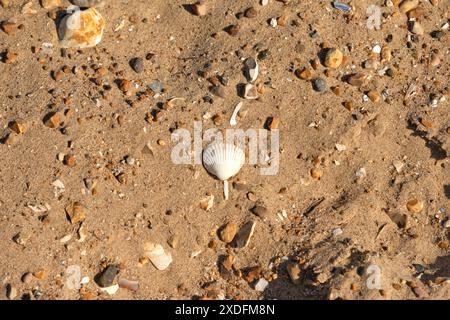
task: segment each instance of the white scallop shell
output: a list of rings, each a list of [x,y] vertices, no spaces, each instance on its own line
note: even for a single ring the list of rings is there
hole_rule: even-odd
[[[238,173],[242,167],[245,161],[245,155],[243,151],[238,147],[232,144],[226,143],[212,143],[205,148],[203,152],[203,165],[207,171],[221,180],[224,181],[230,178]]]
[[[172,257],[170,253],[166,253],[164,249],[161,245],[152,243],[146,243],[144,248],[145,252],[144,256],[147,257],[158,270],[164,270],[170,265],[172,261]]]

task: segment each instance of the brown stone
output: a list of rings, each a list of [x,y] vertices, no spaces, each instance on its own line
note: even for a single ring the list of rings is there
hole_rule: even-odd
[[[197,2],[191,6],[192,10],[193,13],[198,16],[205,16],[207,13],[207,7],[205,1],[202,0]]]
[[[78,202],[74,202],[66,206],[65,210],[67,215],[69,219],[72,224],[75,224],[79,222],[83,222],[85,220],[86,216],[85,209],[83,205]]]
[[[251,267],[244,271],[244,280],[250,283],[260,278],[263,270],[262,269],[260,266],[253,266],[255,267]]]
[[[5,21],[4,20],[1,24],[1,28],[6,34],[10,35],[14,35],[18,29],[18,25],[16,23]]]
[[[232,242],[232,241],[237,233],[238,227],[235,223],[231,222],[228,222],[219,232],[219,237],[223,242],[228,243]]]
[[[324,63],[325,66],[331,68],[336,69],[342,64],[343,60],[343,54],[339,49],[335,48],[331,48],[327,50],[325,54]]]
[[[311,70],[307,68],[302,68],[304,69],[296,69],[295,71],[295,75],[299,78],[304,80],[308,80],[312,79],[313,74],[312,74]]]
[[[280,119],[278,117],[274,117],[270,119],[270,122],[268,126],[269,129],[272,130],[278,129],[280,123]]]
[[[237,36],[237,34],[238,34],[240,30],[240,26],[238,25],[231,25],[227,27],[226,30],[227,33],[232,36]]]
[[[61,121],[60,114],[57,112],[47,115],[45,122],[44,122],[46,126],[50,128],[56,128],[60,126]]]
[[[323,173],[321,169],[319,168],[312,168],[310,172],[311,176],[315,179],[320,179],[322,177]]]
[[[66,156],[65,154],[63,161],[66,166],[70,167],[74,167],[76,163],[76,159],[74,155],[68,154]]]
[[[119,88],[122,92],[126,93],[127,92],[131,89],[131,83],[130,81],[125,79],[121,79],[119,82]]]
[[[374,90],[370,90],[367,94],[367,95],[372,102],[376,103],[380,102],[381,98],[381,96]]]
[[[244,17],[251,18],[255,18],[257,16],[258,12],[254,7],[249,7],[251,8],[246,9],[244,15],[246,16]]]

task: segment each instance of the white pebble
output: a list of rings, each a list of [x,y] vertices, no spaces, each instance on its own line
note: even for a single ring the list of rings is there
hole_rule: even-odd
[[[372,50],[374,53],[379,54],[381,53],[381,46],[379,45],[375,45]]]
[[[269,1],[270,0],[261,0],[261,6],[265,6],[268,5]]]

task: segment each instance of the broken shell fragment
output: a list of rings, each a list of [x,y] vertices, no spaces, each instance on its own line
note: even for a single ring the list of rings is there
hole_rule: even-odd
[[[77,10],[65,16],[61,21],[58,28],[58,33],[60,41],[60,45],[65,48],[87,48],[96,46],[102,39],[103,32],[105,25],[105,20],[95,8],[91,8],[81,11],[82,10]]]
[[[230,125],[233,126],[237,125],[237,122],[236,118],[243,104],[242,102],[239,102],[236,106],[230,119]]]
[[[107,287],[103,288],[98,288],[101,290],[99,291],[105,292],[109,295],[113,295],[116,294],[119,289],[119,285],[117,284]]]
[[[247,58],[244,63],[245,67],[245,75],[247,79],[249,82],[253,82],[257,79],[259,72],[259,66],[257,62],[254,58]]]
[[[201,209],[202,209],[206,211],[210,210],[213,207],[214,203],[214,197],[215,196],[211,195],[205,198],[200,201],[200,205]]]
[[[205,148],[203,152],[203,165],[208,172],[224,182],[224,193],[225,199],[228,199],[228,182],[227,180],[238,173],[242,167],[245,161],[245,155],[242,149],[232,144],[220,143],[212,143]]]
[[[324,60],[324,65],[331,68],[336,69],[342,64],[344,58],[343,54],[339,49],[335,48],[331,48],[327,50]]]
[[[166,253],[164,249],[161,245],[152,243],[146,243],[144,247],[145,252],[143,256],[147,257],[158,270],[164,270],[171,264],[172,260],[172,256],[170,253]]]
[[[243,96],[245,99],[252,100],[258,99],[259,95],[258,94],[257,88],[255,85],[248,83],[250,84],[246,84],[244,88],[244,92]]]

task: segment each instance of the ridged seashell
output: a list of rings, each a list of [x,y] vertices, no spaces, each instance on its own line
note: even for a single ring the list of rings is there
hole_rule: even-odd
[[[144,247],[145,252],[143,256],[147,257],[158,270],[164,270],[170,265],[172,261],[172,257],[170,253],[166,253],[164,249],[161,245],[152,243],[146,243]]]
[[[58,28],[58,32],[61,46],[67,48],[83,48],[94,47],[101,41],[105,24],[105,20],[95,8],[90,8],[86,10],[77,10],[63,18],[60,23]]]
[[[70,0],[71,3],[77,6],[82,7],[91,7],[98,6],[102,4],[103,4],[103,0]]]
[[[224,191],[225,199],[228,199],[228,184],[227,180],[238,173],[242,167],[245,161],[245,155],[242,149],[232,144],[222,143],[212,143],[205,148],[203,152],[203,165],[208,172],[224,182]]]

